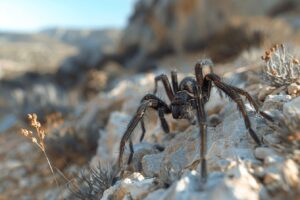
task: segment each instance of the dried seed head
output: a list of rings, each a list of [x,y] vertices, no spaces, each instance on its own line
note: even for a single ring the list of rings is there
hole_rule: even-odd
[[[299,80],[300,78],[300,69],[299,60],[288,54],[286,52],[284,45],[279,45],[277,44],[265,52],[265,54],[261,57],[265,62],[266,63],[263,67],[263,77],[270,85],[279,87],[284,85],[288,85]]]
[[[34,112],[33,114],[28,114],[28,118],[31,126],[36,129],[35,134],[31,131],[27,129],[21,129],[21,134],[25,136],[26,137],[30,138],[32,143],[36,144],[42,151],[45,151],[45,145],[44,141],[45,137],[45,131],[42,126],[40,122],[38,121],[37,116]]]
[[[29,131],[25,129],[21,129],[21,133],[26,137],[30,136],[29,135]]]
[[[294,58],[293,60],[293,64],[299,64],[300,63],[298,59]]]
[[[44,141],[45,137],[45,132],[40,122],[38,121],[37,116],[34,112],[33,114],[28,114],[28,118],[31,126],[36,129],[35,133],[27,129],[21,129],[21,134],[30,139],[33,144],[37,145],[40,149],[42,151],[43,151],[52,174],[54,175],[54,172],[52,166],[48,157],[46,153],[45,145]],[[54,179],[58,187],[58,183],[55,177],[54,178]]]
[[[34,137],[31,138],[33,143],[38,144],[37,139]]]

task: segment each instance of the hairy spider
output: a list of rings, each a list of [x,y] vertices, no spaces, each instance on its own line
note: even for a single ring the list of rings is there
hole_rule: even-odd
[[[118,163],[120,170],[122,163],[122,159],[126,143],[129,140],[130,153],[127,164],[130,164],[134,153],[131,135],[138,123],[141,122],[142,132],[140,140],[141,142],[143,140],[145,133],[145,127],[143,117],[148,107],[152,108],[158,111],[158,115],[164,132],[169,133],[169,127],[164,115],[172,113],[173,119],[185,119],[189,120],[191,124],[195,124],[195,112],[196,114],[196,122],[199,127],[200,143],[200,157],[199,161],[201,162],[201,180],[206,183],[207,176],[206,163],[207,135],[206,114],[203,106],[209,101],[211,89],[213,84],[231,98],[237,105],[239,110],[242,114],[244,121],[246,127],[251,136],[258,146],[262,146],[262,143],[255,132],[251,127],[251,123],[247,114],[245,106],[240,95],[247,97],[246,98],[258,113],[268,120],[272,121],[272,118],[264,112],[260,111],[258,105],[250,95],[245,91],[236,87],[229,85],[221,81],[221,78],[212,71],[213,62],[209,59],[201,59],[195,66],[195,77],[186,77],[178,84],[177,72],[172,70],[171,75],[172,87],[167,76],[164,74],[155,77],[155,86],[154,93],[145,95],[142,99],[136,113],[129,123],[120,143]],[[162,82],[168,97],[171,103],[169,105],[155,95],[157,91],[158,81]],[[208,66],[210,69],[210,73],[204,76],[203,71],[203,66]]]

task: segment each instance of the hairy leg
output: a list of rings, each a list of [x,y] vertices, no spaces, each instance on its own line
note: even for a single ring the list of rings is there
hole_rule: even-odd
[[[136,113],[129,123],[125,132],[122,137],[120,144],[119,152],[118,165],[121,169],[122,162],[122,158],[124,153],[126,142],[131,139],[130,138],[133,131],[137,125],[143,118],[147,108],[151,107],[152,108],[157,110],[162,108],[165,113],[169,113],[171,112],[167,104],[153,94],[148,94],[142,98],[142,101],[136,112]],[[131,160],[134,153],[131,141],[130,142],[131,158],[129,157]],[[130,163],[129,160],[128,163]]]
[[[132,140],[130,139],[129,141],[130,153],[127,164],[129,165],[131,162],[133,157],[134,151]]]
[[[206,114],[204,108],[204,104],[205,104],[202,98],[202,94],[200,93],[200,89],[198,85],[194,85],[193,89],[194,91],[194,96],[196,104],[197,116],[198,123],[199,127],[200,143],[200,151],[201,171],[201,181],[205,183],[207,179],[207,171],[206,161],[207,141],[207,131],[206,118]]]
[[[155,95],[157,92],[158,86],[158,82],[161,81],[162,81],[163,84],[168,97],[170,101],[172,101],[174,97],[174,93],[173,92],[168,78],[167,75],[163,74],[160,75],[155,77],[155,86],[153,94]]]
[[[159,118],[161,122],[161,125],[165,133],[169,133],[169,126],[165,118],[166,111],[165,110],[162,106],[161,108],[158,108],[158,112]]]
[[[195,68],[195,74],[198,85],[199,84],[202,91],[202,93],[204,96],[205,101],[209,101],[208,100],[210,96],[211,88],[212,86],[211,81],[204,80],[203,67],[208,66],[210,70],[210,73],[214,74],[213,69],[214,64],[213,63],[211,59],[204,58],[206,59],[202,59],[196,63]],[[222,93],[219,91],[218,91],[221,98],[223,97]]]
[[[202,59],[196,63],[195,68],[195,73],[196,79],[199,85],[202,86],[203,84],[204,79],[203,68],[204,66],[208,66],[210,70],[210,73],[213,73],[213,62],[209,59]]]
[[[144,138],[146,130],[145,127],[144,118],[141,119],[141,124],[142,134],[140,138],[140,142],[142,142]]]
[[[169,133],[169,126],[166,120],[164,115],[169,113],[170,112],[166,112],[164,108],[159,108],[158,111],[158,115],[161,122],[161,125],[165,133]],[[146,130],[145,127],[144,118],[141,119],[141,124],[142,134],[140,138],[140,142],[142,142],[144,138]]]
[[[272,117],[270,116],[266,113],[260,110],[258,104],[256,102],[249,93],[239,88],[229,85],[227,86],[229,87],[241,95],[245,96],[246,98],[252,106],[253,106],[257,113],[258,113],[266,119],[270,121],[273,121]]]
[[[209,74],[205,76],[205,80],[206,79],[213,82],[214,84],[226,94],[236,103],[239,109],[242,114],[246,128],[255,142],[260,146],[262,145],[262,143],[255,132],[254,131],[251,127],[251,123],[249,118],[247,114],[245,106],[238,92],[235,91],[225,84],[221,82],[220,77],[215,74]]]
[[[178,79],[177,72],[175,71],[171,71],[171,77],[172,85],[174,93],[178,92],[179,91],[178,84]]]

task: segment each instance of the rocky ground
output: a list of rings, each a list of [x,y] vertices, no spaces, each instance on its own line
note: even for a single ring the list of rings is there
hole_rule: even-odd
[[[126,172],[122,180],[112,167],[106,174],[114,174],[119,180],[113,181],[99,194],[96,189],[92,190],[96,195],[92,196],[104,199],[197,199],[201,197],[211,199],[217,199],[221,197],[225,199],[296,199],[299,194],[299,163],[300,159],[299,144],[299,83],[296,82],[282,87],[274,86],[262,80],[261,71],[266,64],[261,61],[247,67],[234,68],[236,64],[247,58],[247,52],[235,60],[228,69],[229,73],[220,65],[216,65],[215,69],[216,73],[224,75],[224,81],[247,90],[261,105],[262,110],[274,117],[274,122],[269,122],[256,113],[248,102],[244,99],[253,128],[267,146],[258,148],[245,128],[244,122],[234,102],[225,97],[221,98],[214,88],[209,103],[205,106],[208,114],[208,142],[207,161],[209,174],[207,184],[201,184],[198,165],[192,165],[199,157],[199,130],[197,125],[191,125],[183,120],[175,120],[170,116],[166,116],[172,131],[168,134],[164,133],[157,118],[157,114],[150,109],[145,119],[147,132],[144,141],[140,144],[137,139],[141,133],[139,125],[133,135],[135,154],[131,166],[124,165]],[[52,174],[42,152],[20,135],[16,137],[20,128],[26,126],[26,119],[22,122],[17,121],[16,113],[7,114],[3,115],[6,126],[11,123],[13,128],[4,127],[5,131],[1,136],[1,155],[3,162],[1,166],[1,179],[6,183],[1,185],[1,198],[7,199],[22,196],[25,200],[34,198],[40,199],[73,198],[73,194],[69,191],[67,185],[75,182],[83,165],[91,159],[90,165],[93,167],[109,165],[114,166],[118,157],[120,140],[131,118],[136,111],[142,96],[153,91],[154,78],[157,74],[164,73],[168,74],[170,69],[162,69],[155,72],[124,77],[112,83],[113,87],[109,92],[101,92],[85,103],[80,104],[74,103],[77,108],[71,112],[60,110],[65,121],[60,121],[60,115],[51,117],[47,120],[43,118],[43,112],[39,114],[47,131],[46,148],[55,170],[55,175]],[[190,70],[190,73],[182,73],[179,65],[178,70],[180,79],[187,75],[193,75],[193,64],[187,68],[183,67],[182,71]],[[163,89],[160,85],[158,95],[168,101]],[[253,50],[259,61],[262,50]],[[99,133],[98,147],[94,140]],[[86,186],[80,185],[81,190],[86,192]],[[126,149],[124,158],[128,157],[129,149]],[[58,181],[60,186],[56,186],[54,176]],[[92,157],[96,150],[96,156]]]
[[[229,5],[228,9],[214,2],[205,5],[193,0],[153,1],[140,0],[137,4],[125,30],[82,31],[78,30],[51,29],[32,35],[0,34],[0,161],[0,199],[207,199],[298,199],[300,195],[300,177],[299,173],[300,159],[300,111],[299,18],[297,14],[299,3],[293,0],[282,4],[278,1],[264,0],[260,9],[248,2],[248,6],[229,0],[224,2]],[[199,131],[198,125],[192,125],[184,120],[174,120],[171,115],[166,116],[171,132],[165,135],[155,111],[148,109],[145,117],[146,131],[145,139],[140,144],[139,139],[141,132],[140,124],[132,134],[134,153],[132,164],[126,165],[130,147],[125,148],[124,161],[121,175],[116,165],[121,137],[145,94],[153,92],[155,76],[162,73],[170,75],[170,71],[176,69],[180,80],[186,76],[193,76],[195,62],[209,56],[215,63],[214,70],[227,83],[248,91],[259,104],[262,111],[272,116],[273,122],[265,119],[243,98],[253,129],[265,144],[259,148],[249,134],[236,104],[224,95],[220,97],[219,92],[213,88],[210,100],[205,107],[207,114],[207,163],[208,177],[205,185],[200,179],[200,165],[198,161],[200,152]],[[38,146],[20,133],[21,128],[33,130],[26,117],[28,113],[36,113],[46,134],[44,141],[47,154],[55,173],[52,173],[44,154]],[[169,103],[163,88],[159,83],[158,96]],[[286,43],[285,51],[279,46],[269,49],[276,43]],[[203,31],[207,24],[213,25]],[[221,15],[223,20],[218,20]]]
[[[168,135],[164,133],[156,116],[151,113],[146,117],[147,130],[145,142],[139,143],[137,139],[141,133],[139,126],[133,135],[135,139],[133,163],[128,166],[124,163],[126,171],[124,177],[109,188],[103,194],[102,199],[203,199],[297,199],[299,195],[299,155],[299,82],[279,89],[274,87],[270,91],[270,86],[261,80],[260,71],[256,69],[234,74],[224,80],[248,91],[260,102],[262,110],[274,117],[274,122],[268,121],[255,112],[249,103],[244,98],[253,128],[266,145],[258,148],[247,131],[242,118],[234,102],[226,98],[220,98],[218,92],[213,92],[210,102],[206,105],[206,110],[209,114],[208,121],[208,142],[207,159],[209,175],[206,185],[200,182],[199,165],[190,165],[199,159],[199,129],[197,125],[193,126],[181,120],[173,120],[171,116],[166,117],[171,125],[171,131]],[[129,121],[134,114],[141,97],[153,89],[153,79],[155,75],[151,73],[144,76],[136,76],[129,80],[121,81],[118,86],[109,93],[100,95],[98,101],[113,104],[121,100],[121,110],[111,113],[110,117],[105,129],[100,131],[100,136],[97,154],[92,163],[95,167],[97,161],[114,163],[118,156],[119,143]],[[157,145],[164,146],[164,151],[157,149]],[[125,154],[125,161],[129,154],[129,147]],[[165,97],[162,87],[160,96]],[[294,90],[288,89],[294,86]]]

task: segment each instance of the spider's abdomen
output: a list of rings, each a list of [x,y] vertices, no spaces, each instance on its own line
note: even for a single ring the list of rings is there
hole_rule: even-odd
[[[196,80],[192,77],[187,77],[183,79],[180,84],[179,87],[181,91],[185,90],[189,92],[189,93],[193,93],[193,85],[197,84],[196,83]]]

